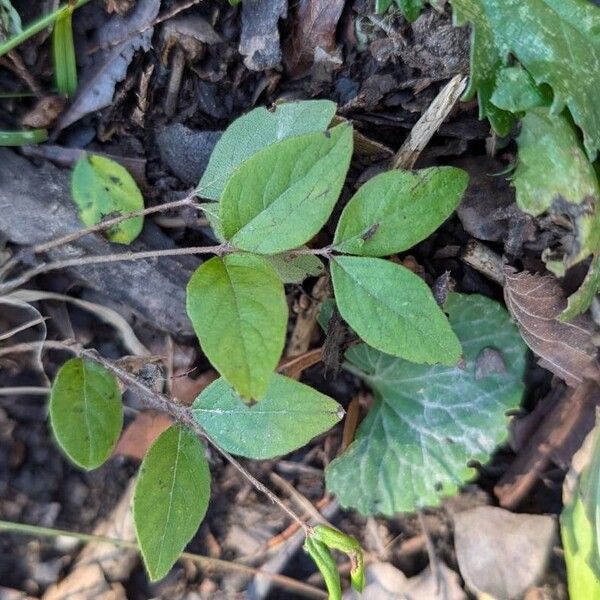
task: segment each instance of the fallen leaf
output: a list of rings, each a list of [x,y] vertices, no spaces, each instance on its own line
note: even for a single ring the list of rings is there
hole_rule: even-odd
[[[40,98],[30,110],[25,114],[21,120],[21,124],[26,127],[37,128],[48,128],[53,125],[65,107],[66,99],[60,96],[51,95]]]
[[[249,70],[260,71],[277,67],[281,61],[280,38],[278,28],[278,22],[287,16],[288,4],[287,0],[244,0],[242,4],[242,19],[239,51],[244,57],[244,64]]]
[[[328,54],[333,52],[336,47],[335,38],[337,26],[344,6],[344,0],[301,0],[298,4],[296,16],[291,34],[288,39],[285,58],[286,65],[292,76],[299,76],[305,73],[314,62],[316,49],[320,49]]]
[[[153,411],[145,411],[139,413],[134,420],[126,429],[122,435],[113,453],[113,456],[120,455],[126,456],[138,460],[142,460],[148,449],[157,437],[171,425],[172,421],[167,415]]]
[[[583,382],[585,378],[597,376],[598,368],[596,357],[596,349],[592,341],[594,326],[592,320],[584,314],[566,322],[560,321],[559,317],[566,305],[566,300],[558,281],[553,277],[524,272],[518,273],[505,268],[505,280],[504,293],[506,304],[517,323],[524,341],[539,358],[539,364],[561,378],[570,386],[575,387]]]
[[[79,90],[71,105],[59,120],[57,131],[62,130],[91,112],[97,111],[111,104],[117,83],[124,79],[129,65],[136,51],[140,49],[146,51],[150,48],[153,30],[150,25],[157,16],[160,6],[160,0],[138,0],[133,10],[125,17],[115,15],[96,31],[87,49],[78,54],[85,57],[94,48],[100,48],[89,55],[89,60],[82,65]]]
[[[211,370],[204,373],[195,379],[189,376],[185,373],[181,374],[175,374],[172,380],[171,394],[181,404],[187,406],[191,406],[202,391],[218,378],[218,374],[215,371]]]
[[[537,582],[545,571],[550,552],[556,536],[556,520],[549,516],[521,514],[515,514],[497,507],[481,506],[456,514],[454,518],[455,530],[455,548],[460,571],[469,588],[479,594],[487,594],[497,600],[508,600],[522,597],[526,590]]]

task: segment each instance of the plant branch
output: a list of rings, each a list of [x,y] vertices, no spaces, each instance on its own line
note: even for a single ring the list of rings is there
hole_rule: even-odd
[[[318,599],[327,599],[327,594],[315,587],[285,576],[268,572],[239,563],[186,552],[180,554],[180,558],[190,560],[208,569],[246,573],[253,576],[264,576],[284,588],[291,589],[307,597]],[[55,538],[61,536],[69,537],[85,542],[107,543],[119,547],[134,549],[139,552],[139,546],[134,542],[105,536],[75,532],[71,531],[0,520],[0,531],[4,531],[39,537],[50,537]]]
[[[195,194],[191,194],[182,199],[165,203],[140,210],[116,216],[89,227],[70,233],[60,237],[37,245],[27,250],[22,254],[29,255],[40,254],[75,241],[87,235],[105,230],[131,218],[148,215],[186,206],[194,205]],[[20,262],[18,253],[16,256],[5,263],[0,270],[0,275],[4,275],[16,267]]]
[[[187,407],[175,403],[167,396],[153,390],[145,385],[133,375],[102,356],[95,350],[86,349],[79,345],[55,341],[44,341],[43,346],[48,349],[63,350],[99,363],[121,381],[126,387],[135,389],[138,394],[138,399],[148,408],[167,414],[172,420],[192,429],[197,435],[209,443],[245,478],[259,491],[265,495],[301,527],[308,533],[310,529],[303,519],[291,509],[268,488],[258,480],[230,454],[219,446],[215,440],[205,432],[194,418],[191,410]],[[31,351],[39,347],[40,343],[24,343],[0,349],[0,355]]]
[[[7,293],[23,285],[38,275],[65,268],[97,264],[131,261],[169,256],[174,256],[204,254],[214,254],[219,256],[231,252],[232,248],[227,244],[222,245],[164,249],[134,252],[127,252],[60,260],[37,266],[26,271],[19,276],[0,285],[0,294]]]

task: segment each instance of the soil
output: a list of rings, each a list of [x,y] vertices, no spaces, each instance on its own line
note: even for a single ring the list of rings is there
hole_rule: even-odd
[[[153,28],[147,50],[135,50],[109,106],[93,111],[64,128],[44,109],[53,138],[47,149],[10,150],[25,182],[43,173],[37,185],[16,189],[9,173],[0,182],[0,193],[61,203],[48,185],[68,186],[68,169],[82,148],[124,158],[134,166],[148,206],[182,197],[197,180],[220,133],[232,120],[255,106],[271,104],[282,99],[330,98],[339,104],[339,113],[371,140],[396,151],[443,85],[455,74],[469,72],[469,30],[452,28],[448,6],[441,14],[430,8],[412,25],[398,13],[374,16],[371,0],[331,1],[328,15],[310,23],[312,1],[264,0],[258,17],[250,12],[257,2],[246,0],[234,8],[224,0],[203,0]],[[539,264],[540,248],[527,232],[533,225],[515,217],[513,190],[486,175],[503,171],[515,158],[514,140],[498,140],[494,159],[485,155],[492,141],[487,122],[479,120],[476,102],[458,103],[420,157],[416,167],[450,163],[468,169],[476,183],[468,203],[437,232],[399,260],[414,267],[431,285],[448,271],[457,291],[480,293],[502,301],[502,288],[463,262],[459,253],[474,236],[499,253],[507,251],[522,264]],[[89,474],[73,467],[59,452],[47,425],[45,397],[0,395],[0,519],[89,534],[112,513],[136,471],[140,460],[119,455]],[[166,289],[164,281],[178,282],[196,262],[175,261],[156,269],[155,295],[149,301],[148,276],[138,273],[135,294],[125,285],[114,285],[114,272],[77,270],[37,277],[28,287],[76,297],[118,310],[153,354],[170,355],[178,373],[189,371],[191,385],[211,371],[176,303],[182,300]],[[488,465],[479,467],[479,478],[439,508],[424,510],[425,535],[417,515],[365,519],[353,511],[335,510],[330,521],[359,538],[367,550],[413,577],[429,564],[428,540],[437,559],[459,574],[453,539],[453,513],[462,508],[498,503],[493,488],[509,468],[524,443],[502,446]],[[231,466],[211,452],[212,496],[208,514],[187,551],[262,568],[284,546],[267,547],[290,524],[283,515],[243,480]],[[82,546],[64,537],[47,538],[0,532],[0,598],[40,597],[70,573]],[[246,575],[202,568],[188,560],[178,563],[167,579],[150,585],[139,561],[121,581],[123,596],[113,589],[106,598],[301,598],[286,587],[274,587],[261,596]],[[325,494],[323,470],[341,447],[341,425],[299,451],[276,461],[243,461],[247,469],[279,492],[272,474],[280,476],[314,504],[333,502]],[[56,300],[44,300],[36,304],[48,320],[49,339],[74,338],[114,359],[131,354],[119,335],[94,314]],[[213,244],[210,229],[189,211],[161,214],[140,244],[155,247]],[[83,83],[93,37],[110,19],[106,6],[128,15],[129,1],[92,2],[75,13],[74,21]],[[517,508],[518,512],[559,515],[565,466],[551,463]],[[13,250],[36,242],[22,227],[48,231],[53,211],[25,216],[18,206],[7,206],[0,220],[0,240]],[[305,370],[301,380],[331,395],[346,408],[363,387],[358,379],[342,371],[336,374],[320,363]],[[49,41],[41,34],[18,49],[27,70],[47,97],[53,86]],[[556,542],[545,577],[526,598],[566,599],[563,553]],[[531,359],[525,401],[515,423],[532,413],[558,383]],[[389,150],[384,159],[364,154],[353,166],[332,224],[357,185],[389,164]],[[0,98],[0,129],[13,129],[37,107],[36,97]],[[25,362],[0,363],[0,387],[45,385],[43,377]],[[321,588],[323,583],[308,557],[299,549],[277,571]],[[185,48],[180,86],[173,81],[174,60],[184,46],[181,30],[194,25],[198,18],[211,30],[194,48]],[[297,314],[312,304],[316,278],[287,288],[293,330]],[[25,89],[23,78],[4,60],[0,65],[0,90],[11,93]],[[25,22],[51,8],[52,2],[13,1]],[[43,365],[50,379],[59,367],[62,356],[48,352]],[[319,42],[322,53],[308,54],[303,36]],[[127,424],[136,417],[136,399],[128,398]],[[317,327],[309,347],[317,348],[325,338]],[[159,14],[168,14],[178,4],[163,0]],[[261,54],[247,53],[262,40],[269,40]],[[491,206],[506,209],[490,220]],[[321,236],[329,240],[333,232],[329,225]],[[245,40],[246,56],[240,53],[240,36]]]

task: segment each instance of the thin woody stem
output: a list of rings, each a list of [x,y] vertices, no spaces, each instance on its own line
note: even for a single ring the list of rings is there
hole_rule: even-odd
[[[208,442],[246,479],[259,491],[265,495],[301,527],[307,532],[309,527],[298,514],[291,509],[268,488],[259,481],[232,456],[220,447],[216,441],[208,434],[204,430],[194,418],[192,412],[189,408],[175,403],[167,396],[149,388],[133,375],[102,356],[94,350],[86,349],[77,344],[71,344],[55,341],[45,341],[42,346],[49,349],[63,350],[99,363],[115,376],[128,388],[134,388],[138,393],[138,397],[146,407],[166,414],[175,421],[190,428],[200,437]],[[24,343],[0,349],[0,356],[33,350],[38,348],[41,343]]]
[[[94,225],[37,245],[27,250],[25,254],[40,254],[75,241],[87,235],[105,230],[110,228],[129,219],[137,217],[144,216],[194,204],[195,193],[182,199],[135,211],[120,215],[103,221]],[[2,266],[0,272],[5,274],[15,268],[19,263],[19,257],[17,255]]]

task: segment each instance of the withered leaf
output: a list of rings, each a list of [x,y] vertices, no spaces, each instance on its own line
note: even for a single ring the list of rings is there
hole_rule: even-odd
[[[577,387],[584,379],[598,376],[597,352],[592,340],[594,329],[593,321],[585,315],[579,316],[566,323],[558,319],[566,304],[565,296],[557,280],[553,277],[523,272],[519,273],[506,269],[505,274],[504,296],[507,306],[518,324],[522,337],[530,348],[539,358],[539,364],[561,378],[570,386]]]
[[[344,0],[300,0],[294,25],[286,47],[285,58],[286,65],[292,76],[300,76],[308,70],[314,61],[315,51],[318,47],[328,53],[336,50],[335,38],[337,26],[344,6]]]

